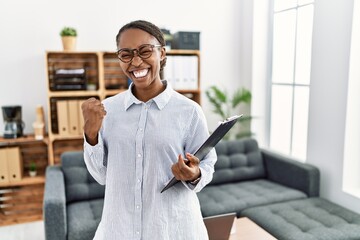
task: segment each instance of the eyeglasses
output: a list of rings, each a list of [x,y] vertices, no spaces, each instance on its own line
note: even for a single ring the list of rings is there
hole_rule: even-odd
[[[145,45],[141,45],[138,49],[134,49],[124,48],[117,51],[116,53],[118,57],[122,62],[127,63],[131,62],[133,59],[135,55],[135,52],[137,52],[137,54],[141,59],[145,59],[149,58],[152,54],[154,48],[162,47],[162,45],[157,45],[147,44],[143,44]]]

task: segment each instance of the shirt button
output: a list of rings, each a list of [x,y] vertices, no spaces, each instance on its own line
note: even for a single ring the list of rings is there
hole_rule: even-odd
[[[137,182],[140,183],[141,183],[141,179],[138,179]]]
[[[140,131],[143,131],[142,127],[141,129],[140,127]]]
[[[138,154],[139,159],[141,156],[141,154]]]
[[[136,205],[136,208],[139,209],[141,207],[138,205]]]
[[[138,231],[136,231],[136,234],[139,235],[141,233]]]

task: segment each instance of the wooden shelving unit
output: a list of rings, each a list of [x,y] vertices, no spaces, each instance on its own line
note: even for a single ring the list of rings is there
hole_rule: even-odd
[[[22,178],[22,180],[16,182],[4,183],[0,183],[0,188],[2,187],[6,187],[23,186],[28,185],[43,184],[45,181],[45,177],[43,176],[38,176],[32,177],[26,176]]]
[[[44,190],[45,174],[45,169],[48,164],[48,144],[49,142],[47,137],[42,140],[36,140],[33,135],[28,135],[15,139],[8,139],[0,138],[0,148],[4,149],[9,148],[17,147],[20,149],[22,165],[23,165],[22,174],[22,178],[18,181],[5,182],[0,183],[0,226],[37,220],[42,219],[42,202]],[[35,162],[37,166],[37,177],[30,177],[27,170],[30,162]]]
[[[93,97],[97,98],[101,100],[127,90],[128,86],[128,80],[126,76],[122,71],[119,65],[119,61],[115,53],[111,52],[58,52],[50,51],[46,53],[46,69],[48,84],[48,125],[49,133],[48,154],[49,164],[60,164],[60,154],[65,151],[76,150],[83,150],[83,140],[81,132],[70,134],[65,133],[61,131],[58,123],[59,119],[57,105],[59,101],[84,100]],[[54,74],[57,69],[75,69],[82,68],[86,70],[87,83],[95,86],[95,90],[54,90]],[[191,89],[187,90],[182,88],[179,92],[187,96],[200,104],[201,103],[200,78],[200,51],[196,50],[172,50],[167,52],[167,56],[193,56],[197,57],[197,89]],[[72,117],[75,114],[71,113]]]

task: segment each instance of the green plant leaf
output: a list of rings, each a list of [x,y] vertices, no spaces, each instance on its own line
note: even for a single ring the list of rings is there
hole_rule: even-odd
[[[224,92],[222,91],[218,88],[216,86],[212,86],[210,89],[214,92],[213,93],[218,100],[223,103],[226,103],[227,101],[227,95],[225,91]]]
[[[36,163],[35,162],[31,162],[29,166],[29,170],[32,171],[36,171]]]
[[[221,116],[222,120],[232,115],[239,114],[239,109],[235,108],[242,103],[247,104],[251,104],[251,98],[252,96],[250,91],[244,88],[239,89],[235,91],[232,97],[228,96],[227,92],[221,90],[215,86],[211,86],[205,92],[207,97],[213,108],[213,112]],[[236,127],[227,134],[224,139],[231,139],[236,138],[247,137],[252,136],[252,132],[248,130],[250,123],[253,117],[244,115],[243,117],[238,120],[240,122],[237,124],[242,124],[243,127]]]
[[[77,36],[77,32],[75,28],[69,27],[65,27],[61,30],[60,35],[61,36],[72,36],[76,37]]]
[[[251,101],[252,96],[250,91],[244,88],[241,89],[237,90],[234,94],[233,98],[232,99],[232,106],[233,108],[240,104],[241,102],[249,104]]]
[[[221,97],[223,96],[220,94],[216,94],[217,90],[214,89],[214,87],[211,87],[210,89],[206,91],[206,95],[208,98],[208,99],[213,106],[213,112],[220,115],[222,119],[226,119],[224,111],[222,109],[222,105],[224,102],[223,98],[221,99],[217,98],[220,96]]]

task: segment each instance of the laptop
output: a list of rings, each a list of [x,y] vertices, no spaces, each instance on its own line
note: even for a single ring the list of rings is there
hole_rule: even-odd
[[[231,231],[234,221],[236,217],[236,213],[234,212],[230,213],[206,217],[203,219],[208,232],[209,240],[228,240],[230,236]]]

